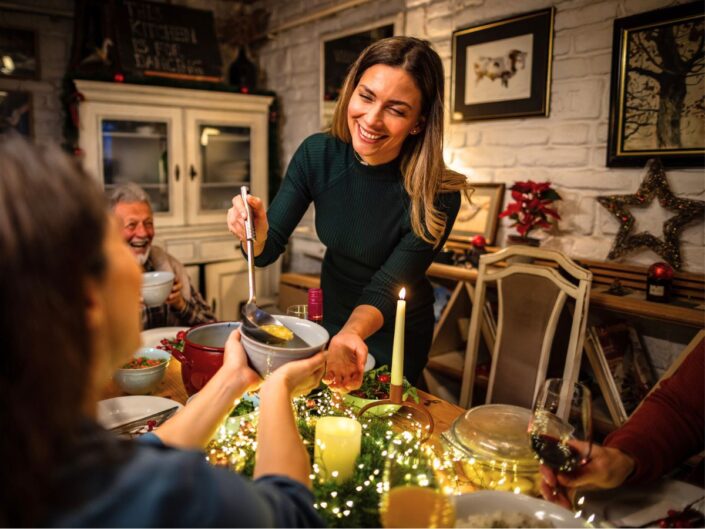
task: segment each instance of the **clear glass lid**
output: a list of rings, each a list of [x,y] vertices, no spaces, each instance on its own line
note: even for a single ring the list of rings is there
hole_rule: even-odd
[[[484,461],[505,462],[522,467],[528,470],[538,468],[539,464],[530,445],[530,439],[527,431],[531,416],[531,410],[511,405],[495,404],[474,407],[455,420],[451,427],[451,435],[455,445],[463,450],[467,456],[476,458]]]

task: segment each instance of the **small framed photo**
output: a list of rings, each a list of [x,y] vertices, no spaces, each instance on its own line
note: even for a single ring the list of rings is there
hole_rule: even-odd
[[[356,28],[354,32],[347,31],[328,34],[322,37],[320,46],[321,58],[320,86],[321,94],[321,125],[324,129],[330,125],[336,102],[350,67],[365,48],[377,40],[400,34],[404,17],[400,15],[395,17],[375,21],[373,24]]]
[[[505,188],[503,183],[496,184],[492,183],[471,183],[473,190],[468,203],[467,197],[461,193],[461,205],[449,238],[456,241],[467,242],[476,235],[484,236],[488,245],[494,244],[498,225],[498,215],[502,208]]]
[[[39,79],[39,63],[37,34],[35,31],[16,28],[0,27],[0,79],[5,78],[28,79]]]
[[[455,31],[452,38],[452,63],[451,114],[453,122],[534,116],[548,116],[552,57],[554,8],[552,7],[538,11]]]
[[[609,136],[608,141],[607,166],[644,166],[649,158],[660,157],[666,166],[703,166],[705,161],[705,113],[703,94],[705,90],[705,67],[704,46],[705,16],[700,1],[625,17],[614,21]]]
[[[27,91],[6,91],[0,90],[0,128],[11,127],[21,134],[28,137],[32,137],[32,104],[31,93]]]

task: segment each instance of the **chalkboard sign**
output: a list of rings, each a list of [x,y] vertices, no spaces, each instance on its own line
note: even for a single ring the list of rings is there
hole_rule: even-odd
[[[120,63],[125,72],[139,73],[144,75],[203,81],[220,82],[222,78],[221,56],[215,34],[213,12],[173,5],[133,0],[121,0],[116,7],[116,29],[115,33]]]

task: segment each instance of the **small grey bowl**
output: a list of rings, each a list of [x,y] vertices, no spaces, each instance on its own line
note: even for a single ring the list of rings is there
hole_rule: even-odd
[[[164,359],[165,361],[156,366],[139,369],[118,368],[113,377],[116,383],[122,391],[129,394],[136,395],[148,394],[154,390],[163,379],[171,358],[170,352],[150,347],[142,347],[134,354],[134,358],[142,356],[155,359]]]
[[[168,271],[145,272],[143,274],[142,295],[145,305],[149,307],[159,306],[165,302],[171,291],[174,280],[174,274]]]
[[[303,339],[310,346],[299,348],[290,348],[279,345],[266,344],[253,339],[242,331],[242,343],[249,360],[250,365],[258,374],[264,378],[279,367],[290,361],[304,359],[312,356],[323,349],[329,340],[329,334],[322,326],[310,321],[291,316],[277,315],[277,319]]]

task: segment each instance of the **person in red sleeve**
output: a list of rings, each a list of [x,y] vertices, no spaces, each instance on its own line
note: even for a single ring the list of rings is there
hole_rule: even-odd
[[[664,380],[644,401],[627,422],[608,436],[602,446],[594,444],[588,462],[572,474],[555,473],[545,465],[541,467],[542,477],[541,492],[545,499],[570,508],[569,499],[577,488],[590,489],[610,489],[626,484],[638,484],[656,480],[689,457],[702,451],[705,447],[705,338],[688,355],[672,376]],[[588,444],[584,442],[570,441],[582,453],[588,453]]]

